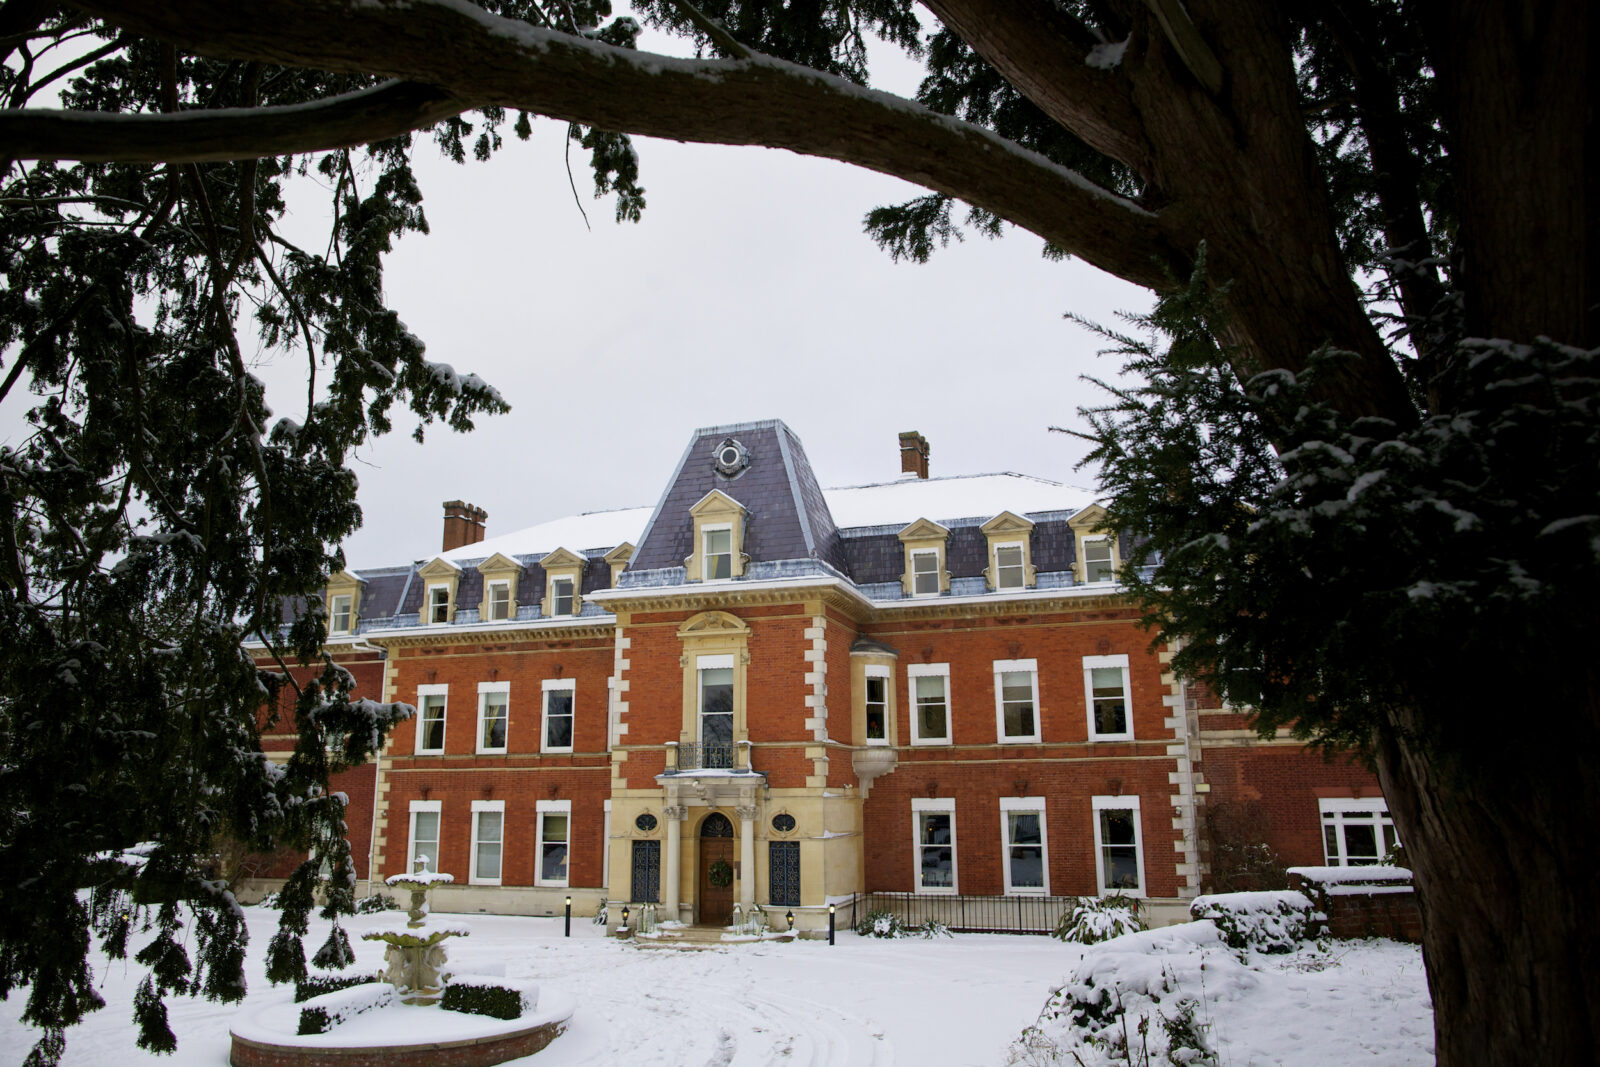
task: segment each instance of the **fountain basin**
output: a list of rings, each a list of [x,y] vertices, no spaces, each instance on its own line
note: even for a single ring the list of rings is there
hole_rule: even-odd
[[[287,996],[243,1014],[231,1029],[230,1063],[235,1067],[486,1067],[539,1052],[564,1031],[577,1005],[573,997],[562,991],[543,986],[535,1009],[512,1021],[429,1008],[395,1004],[359,1014],[324,1034],[297,1035],[301,1006]]]

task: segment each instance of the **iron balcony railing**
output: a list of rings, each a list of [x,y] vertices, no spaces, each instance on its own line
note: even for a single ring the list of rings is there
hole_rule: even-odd
[[[940,923],[953,932],[1048,934],[1055,930],[1062,916],[1079,898],[1070,896],[1020,896],[934,895],[928,894],[875,892],[861,895],[850,902],[850,922],[853,927],[872,912],[891,912],[906,926],[921,925],[931,920]]]
[[[672,773],[700,770],[736,769],[735,751],[737,746],[733,744],[715,744],[683,742],[669,745],[668,770]]]

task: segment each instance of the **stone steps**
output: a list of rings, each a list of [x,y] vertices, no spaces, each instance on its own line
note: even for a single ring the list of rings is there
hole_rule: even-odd
[[[642,948],[697,950],[731,947],[748,944],[758,944],[764,941],[783,941],[792,940],[792,934],[778,938],[725,940],[723,936],[731,933],[727,927],[699,925],[659,929],[656,936],[631,937],[633,944]]]

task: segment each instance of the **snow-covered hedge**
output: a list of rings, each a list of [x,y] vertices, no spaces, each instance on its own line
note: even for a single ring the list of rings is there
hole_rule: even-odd
[[[382,980],[380,974],[345,974],[312,972],[295,984],[294,1003],[302,1003],[316,997],[365,984],[377,983]]]
[[[397,994],[394,986],[385,982],[370,982],[314,997],[307,1001],[301,1011],[298,1029],[299,1035],[307,1035],[325,1033],[346,1020],[364,1012],[384,1007],[393,1002]]]
[[[1093,944],[1144,930],[1137,900],[1120,894],[1104,897],[1080,897],[1063,913],[1051,935],[1060,940],[1082,944]]]
[[[1235,995],[1254,981],[1226,949],[1214,924],[1196,922],[1127,934],[1089,946],[1065,982],[1048,1001],[1038,1023],[1026,1030],[1012,1050],[1010,1063],[1088,1065],[1161,1062],[1196,1065],[1216,1063],[1206,1024],[1195,1017],[1202,996],[1212,1003]]]
[[[489,975],[454,975],[446,988],[440,1006],[446,1010],[482,1015],[505,1020],[516,1019],[537,1007],[540,989],[536,982]]]
[[[1200,896],[1191,903],[1190,914],[1195,920],[1209,920],[1214,923],[1228,946],[1236,950],[1253,950],[1265,953],[1287,953],[1293,951],[1297,943],[1311,937],[1322,917],[1310,899],[1302,893],[1293,890],[1228,893]]]

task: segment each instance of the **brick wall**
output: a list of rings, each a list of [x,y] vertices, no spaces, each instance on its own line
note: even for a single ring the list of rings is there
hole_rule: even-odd
[[[1351,756],[1341,755],[1328,760],[1321,754],[1296,745],[1274,745],[1265,747],[1227,746],[1206,743],[1202,767],[1210,788],[1200,812],[1203,820],[1208,806],[1231,805],[1249,817],[1242,821],[1261,829],[1266,842],[1276,850],[1285,866],[1323,864],[1324,854],[1318,798],[1382,796],[1375,775]]]

